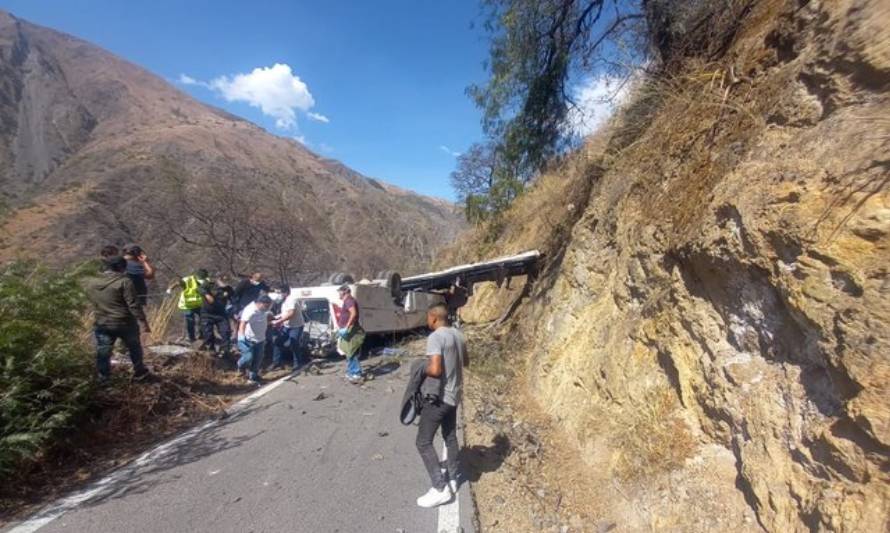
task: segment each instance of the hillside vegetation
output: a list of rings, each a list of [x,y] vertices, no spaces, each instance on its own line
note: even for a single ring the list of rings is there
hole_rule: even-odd
[[[643,81],[619,115],[579,150],[548,171],[497,221],[475,229],[444,255],[443,263],[538,247],[547,254],[545,267],[516,313],[502,325],[503,355],[514,366],[518,342],[521,358],[513,388],[546,413],[601,491],[589,497],[589,511],[626,531],[661,529],[680,531],[886,531],[890,514],[890,272],[890,164],[885,157],[890,139],[890,6],[877,0],[798,1],[761,0],[737,4],[740,10],[692,36],[668,14],[656,19],[654,30],[686,39],[659,39],[664,68]],[[482,287],[473,298],[467,316],[499,318],[519,291]]]
[[[315,154],[293,139],[275,136],[249,122],[195,100],[158,77],[94,45],[0,12],[0,169],[0,261],[32,257],[57,265],[79,258],[94,258],[103,244],[136,242],[165,264],[163,275],[189,272],[200,266],[236,273],[258,268],[276,277],[320,277],[324,272],[345,271],[361,276],[388,269],[407,271],[425,266],[434,253],[463,227],[461,215],[447,202],[409,192],[359,174],[336,161]]]

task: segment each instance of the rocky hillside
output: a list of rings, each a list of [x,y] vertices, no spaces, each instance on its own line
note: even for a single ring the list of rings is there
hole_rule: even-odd
[[[890,508],[890,166],[890,5],[879,0],[759,0],[732,3],[731,26],[682,24],[668,14],[655,25],[697,46],[678,50],[679,39],[659,39],[665,69],[645,82],[617,120],[562,166],[547,175],[508,213],[504,230],[481,229],[466,238],[451,260],[538,247],[548,252],[548,264],[503,332],[512,366],[518,339],[524,359],[514,387],[550,416],[600,490],[586,498],[594,514],[626,531],[887,531]],[[486,286],[475,295],[471,315],[497,317],[509,301],[502,292]],[[689,36],[682,32],[690,26],[713,33]]]
[[[336,161],[317,156],[292,140],[271,135],[253,124],[196,101],[158,77],[91,44],[0,12],[0,207],[0,259],[40,256],[56,262],[94,256],[105,242],[138,242],[174,269],[184,271],[198,263],[221,268],[246,269],[253,264],[261,268],[307,272],[344,270],[366,275],[387,268],[406,270],[425,264],[439,246],[452,240],[462,224],[460,215],[446,202],[414,194],[360,175]],[[225,241],[219,234],[248,225],[260,229],[250,239],[255,250]],[[272,250],[288,250],[288,256],[274,256]]]

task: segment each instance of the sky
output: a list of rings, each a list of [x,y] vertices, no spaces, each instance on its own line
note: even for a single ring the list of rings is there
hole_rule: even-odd
[[[461,152],[484,138],[480,126],[480,113],[465,93],[466,86],[488,80],[482,64],[488,55],[488,37],[481,28],[481,10],[477,0],[344,0],[333,1],[267,0],[242,1],[230,0],[0,0],[0,7],[23,19],[86,39],[157,74],[198,99],[252,121],[274,134],[297,139],[314,152],[339,160],[363,174],[428,195],[455,200],[448,178]],[[572,89],[584,108],[568,117],[575,128],[586,134],[609,114],[600,100],[609,80],[590,78]]]
[[[450,199],[455,197],[447,180],[458,153],[482,138],[479,112],[465,94],[466,86],[487,80],[482,64],[489,47],[483,30],[470,28],[481,12],[476,0],[376,0],[372,1],[220,0],[158,0],[137,2],[117,0],[0,0],[0,7],[23,19],[80,37],[144,67],[197,98],[255,122],[276,135],[296,138],[316,153],[339,160],[363,174],[427,194]]]

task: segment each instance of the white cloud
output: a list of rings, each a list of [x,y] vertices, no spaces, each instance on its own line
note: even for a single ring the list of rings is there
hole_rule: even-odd
[[[309,118],[318,122],[327,123],[331,122],[330,121],[328,117],[322,114],[317,113],[313,112],[308,112],[307,115]]]
[[[304,135],[300,135],[296,136],[291,137],[301,144],[305,146],[309,146],[309,144]]]
[[[461,155],[461,152],[455,151],[449,148],[449,147],[445,145],[441,145],[440,144],[439,149],[448,154],[454,157],[457,157]]]
[[[180,75],[179,82],[188,85],[199,85],[209,88],[230,102],[244,102],[259,109],[266,115],[276,119],[276,126],[282,129],[295,129],[297,111],[306,112],[316,104],[307,86],[294,72],[289,65],[277,63],[270,67],[259,67],[246,74],[242,73],[231,76],[220,76],[208,82],[202,82],[184,74]]]
[[[184,85],[201,86],[206,88],[210,88],[208,83],[204,82],[205,81],[198,80],[188,75],[184,74],[180,74],[179,79],[178,77],[178,82]]]
[[[589,78],[574,89],[573,96],[576,106],[570,109],[566,120],[566,126],[572,133],[584,137],[594,132],[611,117],[617,107],[627,95],[630,83],[620,77],[601,76]]]

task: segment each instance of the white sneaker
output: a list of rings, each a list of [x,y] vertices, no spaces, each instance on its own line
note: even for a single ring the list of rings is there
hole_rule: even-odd
[[[430,508],[445,504],[450,502],[453,496],[450,486],[446,485],[446,487],[440,491],[434,488],[429,489],[427,493],[417,499],[417,505],[424,508]]]

